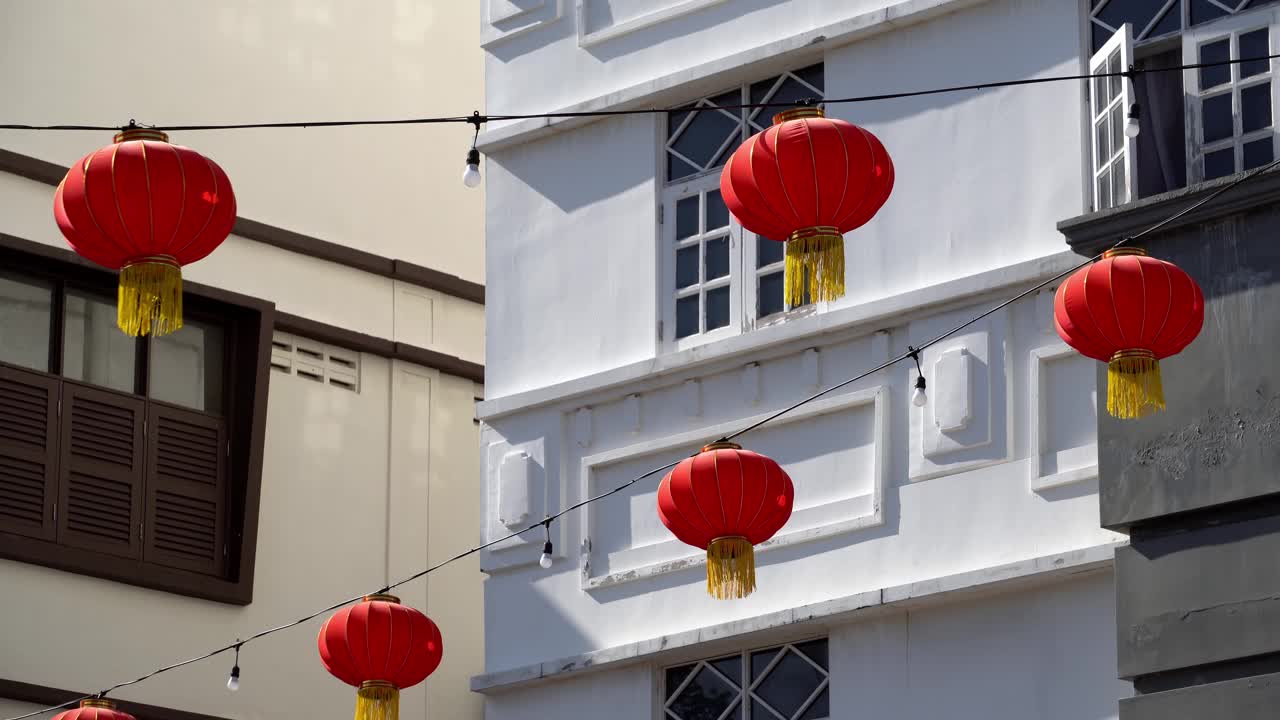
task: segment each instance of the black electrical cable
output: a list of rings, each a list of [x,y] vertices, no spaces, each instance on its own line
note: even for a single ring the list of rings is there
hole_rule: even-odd
[[[524,114],[498,114],[482,115],[477,111],[469,116],[452,116],[392,119],[308,121],[253,123],[146,126],[170,132],[216,130],[341,127],[360,126],[472,123],[479,129],[480,124],[495,121],[604,117],[664,113],[674,111],[698,112],[719,109],[749,109],[790,107],[820,104],[828,105],[857,103],[926,96],[957,92],[1113,77],[1131,78],[1137,73],[1178,71],[1277,59],[1279,54],[1147,69],[1127,69],[1114,72],[1053,76],[940,87],[932,89],[857,96],[829,99],[809,98],[791,102],[773,102],[699,107],[686,105],[667,108],[647,108],[587,111],[570,111]],[[40,125],[8,123],[0,125],[0,130],[76,131],[119,131],[123,126],[70,124]]]

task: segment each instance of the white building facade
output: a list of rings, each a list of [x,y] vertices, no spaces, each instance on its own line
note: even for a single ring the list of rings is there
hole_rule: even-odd
[[[781,245],[742,230],[719,198],[719,169],[739,142],[769,125],[770,111],[732,108],[745,103],[835,99],[982,82],[1125,70],[1133,62],[1176,64],[1268,47],[1275,6],[1267,2],[1070,0],[554,0],[522,3],[482,0],[487,106],[494,113],[683,108],[665,113],[491,123],[481,137],[487,181],[487,382],[481,417],[484,540],[493,540],[673,460],[815,392],[870,369],[1078,262],[1055,227],[1062,220],[1269,161],[1274,134],[1246,118],[1214,139],[1196,134],[1218,108],[1194,90],[1146,81],[1059,82],[861,103],[830,103],[826,112],[874,131],[894,159],[897,186],[874,220],[847,236],[847,294],[837,301],[791,308],[782,303]],[[472,679],[491,720],[606,716],[620,720],[813,720],[819,718],[1108,718],[1132,688],[1117,678],[1111,555],[1124,537],[1098,528],[1095,364],[1071,352],[1053,332],[1050,287],[928,348],[919,357],[930,393],[924,408],[909,403],[917,369],[906,361],[823,397],[740,439],[744,446],[777,458],[796,483],[795,513],[777,537],[757,550],[759,589],[745,600],[715,601],[705,593],[703,553],[676,541],[657,519],[657,474],[551,524],[555,565],[539,568],[543,536],[536,531],[486,550],[486,672]],[[1267,68],[1232,73],[1222,85],[1240,96],[1273,92]],[[1139,140],[1121,132],[1134,92],[1147,108]]]

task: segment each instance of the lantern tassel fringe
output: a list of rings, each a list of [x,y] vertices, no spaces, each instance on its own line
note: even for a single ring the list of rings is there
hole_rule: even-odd
[[[128,265],[120,270],[118,297],[118,326],[125,334],[136,337],[151,334],[158,336],[168,334],[183,327],[183,310],[181,269],[174,263],[147,261]]]
[[[1151,353],[1117,353],[1108,364],[1108,386],[1107,409],[1112,416],[1123,419],[1133,419],[1148,416],[1166,409],[1159,364]]]
[[[384,683],[375,684],[371,683],[366,683],[359,688],[354,720],[399,720],[398,711],[399,690],[390,684]]]
[[[709,595],[717,599],[744,598],[756,589],[754,554],[753,545],[744,537],[726,537],[713,540],[707,548],[707,586]]]
[[[845,292],[845,257],[843,235],[836,232],[805,235],[797,232],[786,242],[785,279],[785,300],[790,307],[797,307],[812,302],[833,300],[843,296]]]

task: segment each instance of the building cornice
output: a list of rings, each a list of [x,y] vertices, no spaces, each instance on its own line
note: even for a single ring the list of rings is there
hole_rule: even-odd
[[[336,243],[305,235],[239,216],[232,231],[237,236],[309,257],[322,260],[411,284],[474,303],[483,304],[485,300],[485,286],[453,275],[402,260],[385,257]],[[58,164],[0,148],[0,171],[56,187],[66,174],[67,168]]]

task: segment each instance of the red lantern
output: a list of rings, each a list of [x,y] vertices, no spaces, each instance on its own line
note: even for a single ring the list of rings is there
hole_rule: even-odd
[[[134,716],[116,709],[116,704],[112,700],[105,698],[90,698],[81,700],[78,708],[62,712],[54,716],[51,720],[136,720]]]
[[[755,589],[754,546],[769,539],[785,525],[791,514],[795,490],[789,477],[774,460],[729,442],[718,442],[707,446],[695,457],[683,460],[664,477],[658,490],[658,513],[662,522],[681,542],[707,550],[708,593],[718,599],[746,597]]]
[[[786,301],[795,306],[803,303],[806,282],[812,300],[835,299],[844,295],[845,269],[843,235],[868,222],[887,201],[894,183],[894,167],[886,150],[871,132],[840,119],[826,119],[821,108],[809,107],[782,112],[774,117],[774,125],[750,138],[734,152],[722,171],[720,184],[723,200],[744,228],[759,235],[786,242]]]
[[[421,683],[438,667],[442,659],[443,649],[441,634],[435,623],[418,610],[399,604],[399,599],[389,595],[378,594],[365,597],[362,602],[339,610],[325,622],[318,635],[319,654],[325,669],[340,680],[359,689],[355,715],[356,720],[397,720],[399,690]]]
[[[131,126],[115,136],[115,143],[88,154],[70,169],[54,194],[54,217],[74,252],[99,265],[119,271],[118,325],[127,335],[166,334],[182,327],[181,266],[203,259],[227,238],[236,218],[236,202],[229,179],[218,165],[191,149],[169,143],[166,133]]]
[[[1146,256],[1145,251],[1133,247],[1108,250],[1100,261],[1073,273],[1058,289],[1055,296],[1055,328],[1062,339],[1085,356],[1108,363],[1107,411],[1113,416],[1128,419],[1148,415],[1165,408],[1158,361],[1181,351],[1200,333],[1205,315],[1202,290],[1190,276],[1173,264]]]

